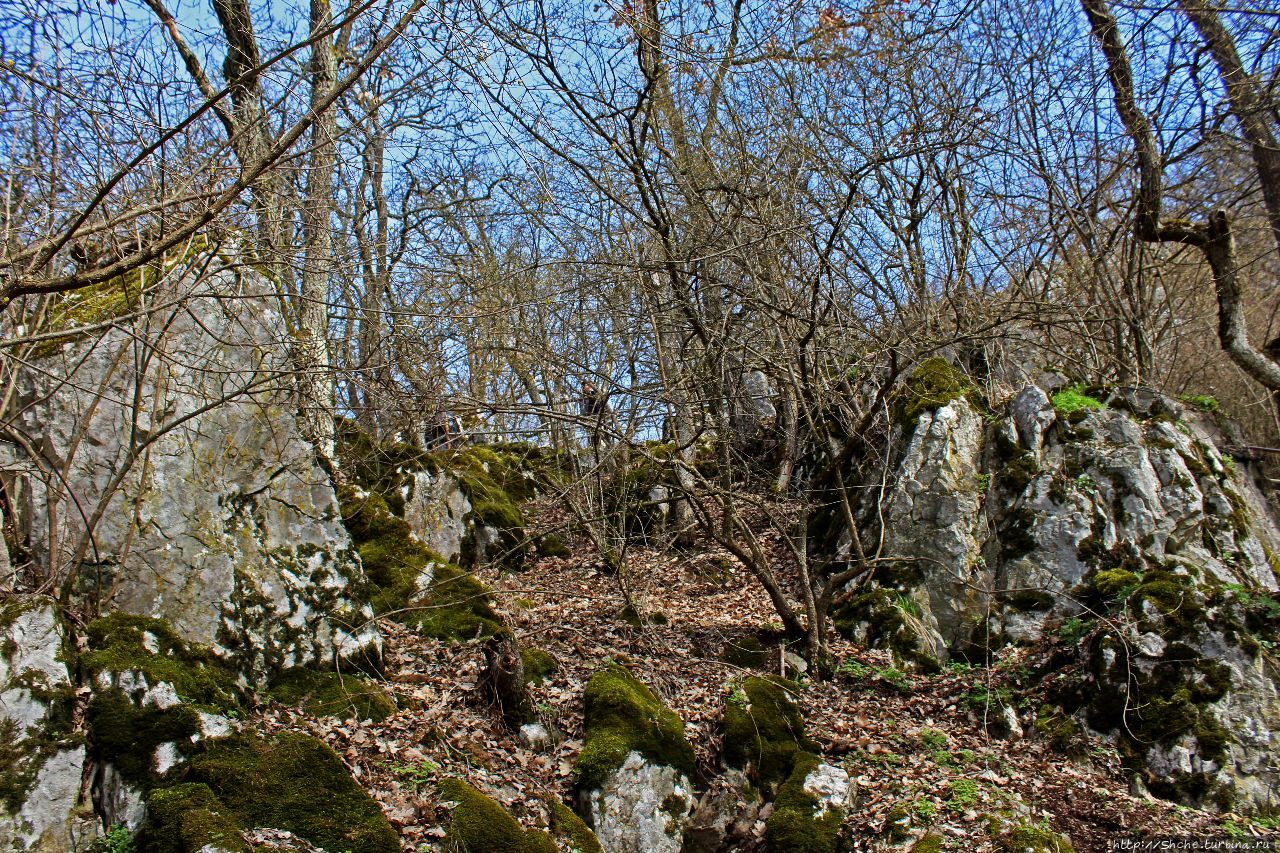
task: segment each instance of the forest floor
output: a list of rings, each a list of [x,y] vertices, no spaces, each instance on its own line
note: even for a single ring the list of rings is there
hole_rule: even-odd
[[[727,552],[704,546],[679,556],[635,548],[628,557],[631,593],[643,613],[666,621],[636,628],[621,616],[625,602],[617,578],[604,575],[587,542],[567,539],[569,556],[540,558],[518,573],[478,572],[523,646],[547,650],[560,664],[532,693],[540,711],[564,735],[559,744],[539,751],[525,746],[503,726],[476,686],[484,663],[480,642],[452,644],[423,638],[395,622],[384,622],[387,687],[400,709],[380,723],[310,716],[275,703],[257,711],[252,722],[262,729],[306,731],[330,743],[400,832],[405,851],[429,850],[444,835],[445,813],[437,804],[436,780],[458,775],[490,794],[530,827],[543,821],[547,796],[572,804],[573,762],[582,744],[582,696],[587,680],[610,659],[626,664],[679,714],[707,779],[717,774],[722,710],[737,681],[754,672],[719,660],[725,644],[778,621],[760,585]],[[1026,668],[1028,651],[1002,659],[993,668],[953,666],[934,676],[907,675],[893,668],[887,656],[839,639],[833,647],[841,670],[831,682],[801,681],[800,700],[809,735],[822,747],[826,761],[843,765],[856,782],[856,800],[846,823],[858,851],[884,848],[894,821],[943,836],[943,850],[997,850],[984,816],[1000,811],[1068,835],[1078,851],[1107,850],[1109,838],[1193,835],[1227,839],[1263,831],[1242,816],[1209,814],[1130,792],[1130,780],[1114,748],[1099,739],[1083,743],[1075,758],[1057,752],[1032,730],[1016,741],[995,739],[984,728],[985,698]],[[548,528],[565,521],[546,505],[534,508],[533,517]]]

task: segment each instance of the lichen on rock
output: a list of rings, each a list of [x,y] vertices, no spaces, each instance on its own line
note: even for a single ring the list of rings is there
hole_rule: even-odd
[[[42,438],[45,453],[64,461],[64,477],[55,483],[20,474],[30,512],[25,532],[37,565],[64,566],[87,536],[93,545],[66,588],[92,609],[164,618],[182,638],[207,647],[258,683],[273,670],[365,654],[377,657],[380,639],[363,606],[349,592],[360,580],[360,568],[339,520],[332,485],[298,426],[296,389],[290,384],[289,341],[275,286],[242,263],[197,249],[153,288],[154,304],[175,307],[124,316],[107,328],[69,336],[18,372],[17,392],[24,401],[16,428]],[[37,468],[22,443],[0,442],[0,458],[11,471]],[[103,505],[92,532],[85,529],[86,515],[75,508]],[[83,295],[63,298],[66,305],[85,301]]]
[[[42,596],[9,599],[0,606],[0,847],[8,851],[70,849],[81,795],[81,779],[86,756],[82,735],[73,726],[74,691],[68,664],[74,665],[74,657],[55,602]]]

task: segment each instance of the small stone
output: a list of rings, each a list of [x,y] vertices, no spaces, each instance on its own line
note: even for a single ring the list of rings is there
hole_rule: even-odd
[[[808,663],[803,657],[788,650],[785,654],[786,665],[793,671],[800,674],[805,674],[808,669]]]
[[[544,751],[550,746],[551,738],[549,730],[540,723],[528,723],[521,726],[518,733],[519,742],[526,748],[537,751]]]

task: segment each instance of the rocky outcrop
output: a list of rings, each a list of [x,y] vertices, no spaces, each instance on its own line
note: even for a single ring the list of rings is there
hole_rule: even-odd
[[[1153,792],[1192,804],[1257,808],[1272,805],[1280,779],[1280,715],[1276,672],[1265,651],[1280,621],[1276,525],[1270,507],[1244,471],[1221,450],[1221,435],[1211,418],[1157,393],[1133,390],[1025,387],[991,412],[955,370],[928,363],[897,400],[901,437],[887,499],[868,513],[864,542],[883,534],[888,564],[877,567],[872,586],[857,590],[835,620],[840,629],[916,663],[958,654],[979,659],[1004,644],[1070,641],[1045,676],[1040,730],[1087,729],[1116,740],[1128,762]]]
[[[447,473],[422,470],[413,473],[413,482],[404,503],[404,519],[426,547],[452,562],[457,562],[461,557],[464,545],[469,534],[468,517],[473,508],[458,480]]]
[[[164,618],[187,640],[205,645],[259,681],[270,671],[379,649],[371,612],[351,592],[362,580],[361,567],[341,522],[333,488],[296,424],[298,405],[290,382],[286,325],[270,283],[247,267],[201,254],[168,272],[172,282],[148,296],[153,311],[122,317],[104,332],[85,335],[70,332],[23,371],[11,421],[19,437],[0,448],[7,469],[25,471],[18,486],[21,522],[36,563],[95,600],[101,608]],[[120,280],[101,287],[123,291],[124,308],[141,307]],[[104,294],[80,293],[66,298],[88,306]]]
[[[980,471],[984,426],[982,415],[962,396],[934,410],[923,413],[907,444],[898,471],[898,477],[886,506],[886,553],[920,578],[908,593],[921,607],[921,620],[934,647],[927,652],[941,656],[972,627],[972,621],[990,587],[980,541],[986,526]]]
[[[67,662],[72,659],[53,601],[36,598],[24,602],[12,601],[0,607],[0,849],[22,851],[59,851],[82,850],[100,833],[90,805],[82,801],[82,778],[87,750],[72,728],[74,693]]]
[[[691,780],[695,777],[695,760],[680,719],[655,696],[651,690],[620,666],[613,665],[592,677],[585,691],[585,741],[576,765],[580,803],[605,853],[640,850],[674,853],[679,850],[696,801]]]

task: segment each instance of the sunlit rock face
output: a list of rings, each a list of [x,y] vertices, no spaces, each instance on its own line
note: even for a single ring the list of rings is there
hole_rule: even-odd
[[[360,564],[341,521],[333,487],[297,425],[299,406],[289,368],[286,323],[272,284],[249,267],[203,253],[169,270],[168,281],[148,296],[149,312],[132,300],[111,326],[48,343],[22,376],[15,415],[23,440],[4,444],[0,451],[8,465],[28,471],[19,487],[21,510],[36,563],[60,579],[75,570],[74,589],[102,608],[165,618],[188,641],[208,646],[255,681],[278,668],[331,661],[335,655],[378,654],[381,639],[355,589],[364,581]]]
[[[1280,622],[1279,539],[1273,511],[1244,468],[1229,457],[1214,419],[1153,391],[1027,387],[992,405],[956,384],[898,426],[882,503],[864,506],[864,543],[883,536],[885,565],[836,617],[837,627],[859,640],[892,648],[908,664],[929,666],[957,654],[980,659],[1010,644],[1066,643],[1064,676],[1040,675],[1052,688],[1042,714],[1056,714],[1055,731],[1065,724],[1111,737],[1155,794],[1203,807],[1269,808],[1280,781],[1280,699],[1266,648]]]

